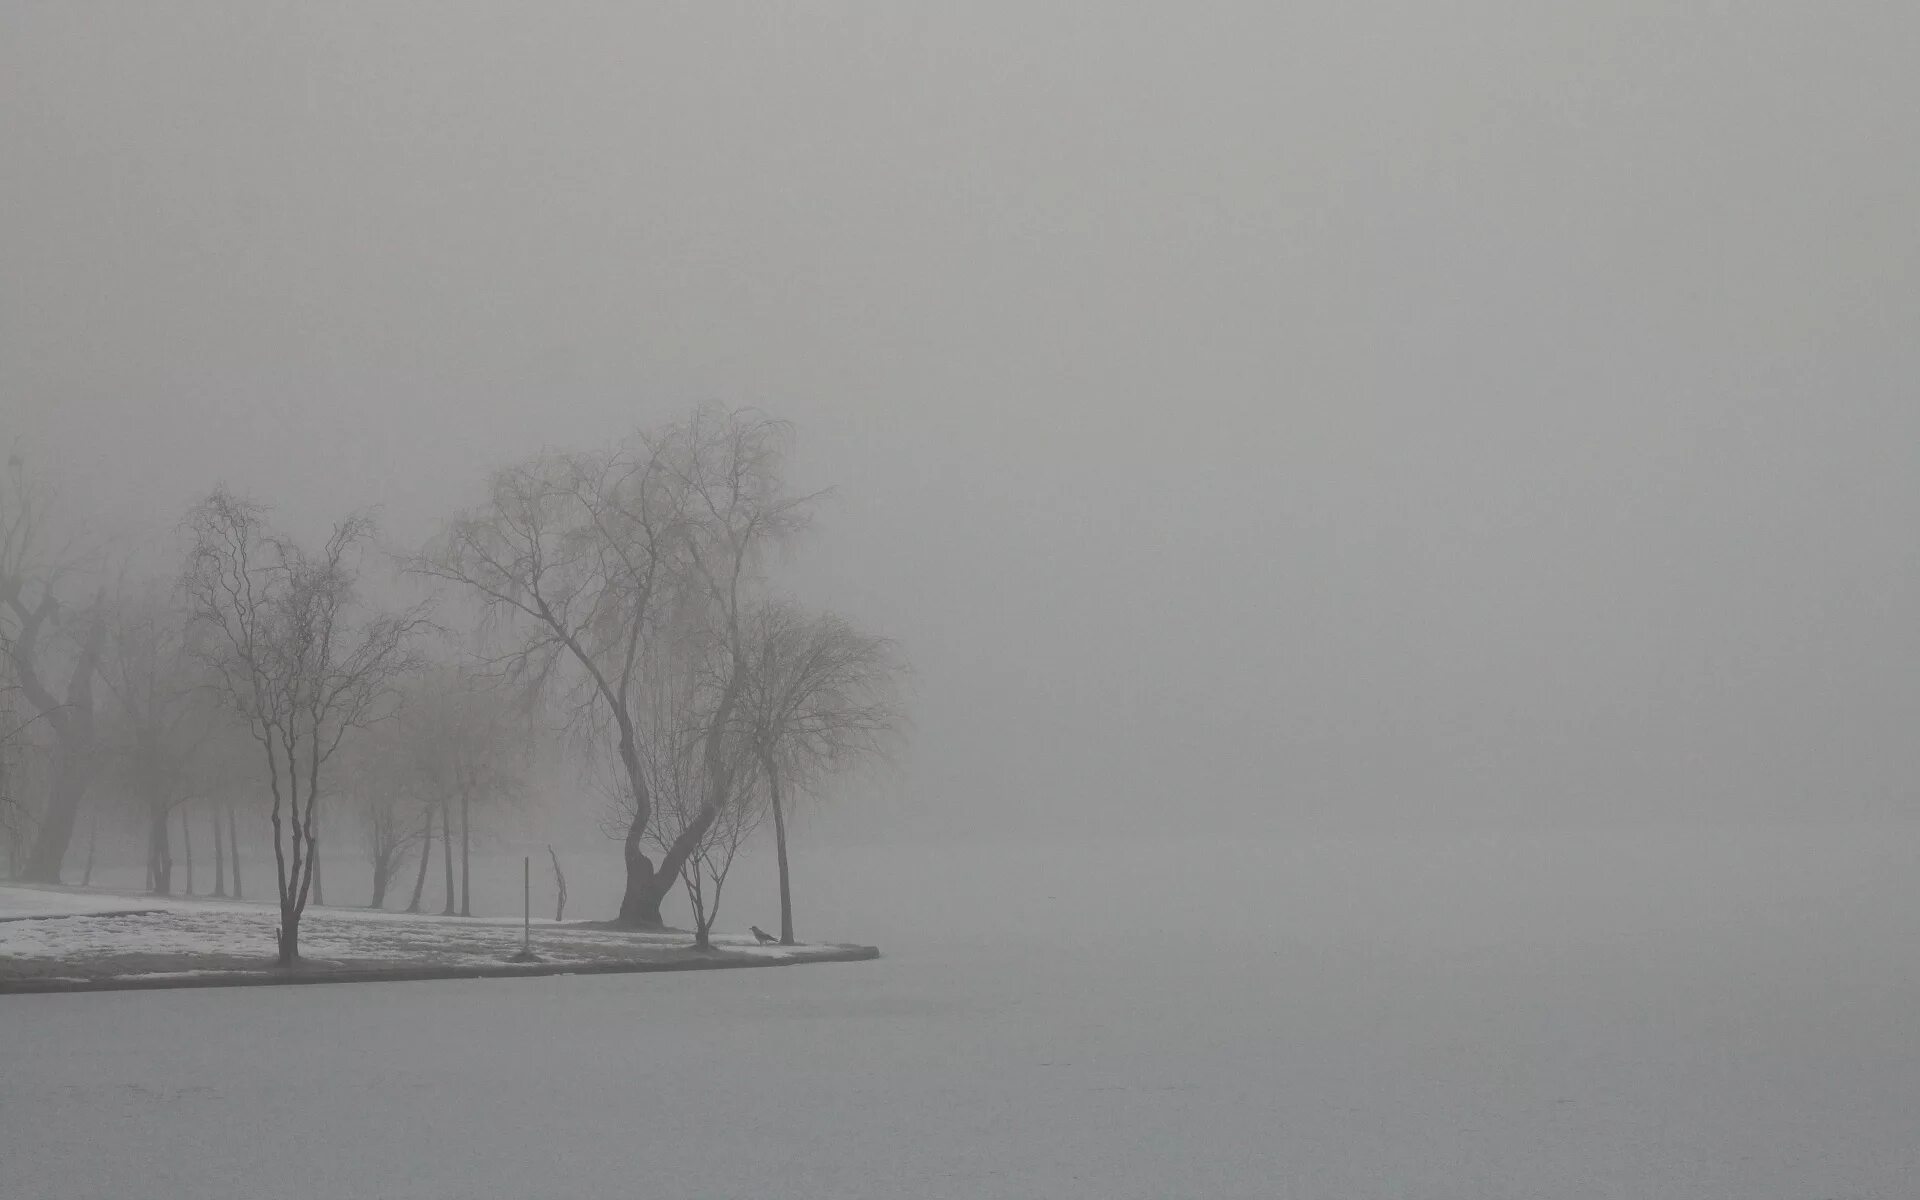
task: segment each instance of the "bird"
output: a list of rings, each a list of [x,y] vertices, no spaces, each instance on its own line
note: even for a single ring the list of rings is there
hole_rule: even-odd
[[[750,930],[758,942],[763,945],[773,943],[778,940],[756,925],[751,925]]]

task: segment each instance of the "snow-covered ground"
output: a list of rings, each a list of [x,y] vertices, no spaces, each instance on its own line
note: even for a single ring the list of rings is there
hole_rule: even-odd
[[[130,974],[176,976],[211,969],[257,966],[272,957],[279,914],[275,905],[197,898],[155,897],[0,884],[0,972],[93,976]],[[312,963],[415,964],[489,967],[522,948],[523,922],[508,918],[453,918],[350,909],[310,908],[301,921],[301,955]],[[614,958],[645,957],[687,946],[689,935],[596,930],[538,920],[535,950],[549,963],[583,963]],[[796,956],[797,949],[759,945],[746,934],[715,934],[714,943],[729,952],[776,958]]]
[[[14,885],[0,885],[0,922],[63,916],[149,909],[157,906],[151,897]]]
[[[886,959],[824,969],[203,991],[0,997],[0,1197],[46,1197],[710,1197],[1288,1197],[1348,1200],[1903,1200],[1920,1192],[1920,834],[1898,829],[1654,833],[1089,848],[957,848],[937,854],[847,854],[801,892],[803,916],[883,944]]]

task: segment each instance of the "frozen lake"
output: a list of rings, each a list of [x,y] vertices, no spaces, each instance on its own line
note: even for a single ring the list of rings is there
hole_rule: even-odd
[[[1554,835],[1132,847],[848,853],[811,867],[801,933],[880,942],[882,961],[757,972],[0,998],[0,1196],[27,1197],[934,1197],[1723,1198],[1727,1200],[1889,1200],[1913,1194],[1920,1166],[1920,838],[1911,826],[1873,829]]]

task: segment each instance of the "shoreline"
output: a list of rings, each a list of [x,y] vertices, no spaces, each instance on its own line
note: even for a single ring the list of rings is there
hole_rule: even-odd
[[[855,945],[798,947],[793,955],[780,957],[730,954],[724,951],[661,958],[591,961],[479,964],[404,964],[331,968],[322,966],[188,973],[165,972],[94,977],[64,976],[0,976],[0,995],[195,988],[401,982],[452,979],[527,978],[567,975],[592,975],[763,968],[820,963],[868,961],[880,958],[878,947]]]

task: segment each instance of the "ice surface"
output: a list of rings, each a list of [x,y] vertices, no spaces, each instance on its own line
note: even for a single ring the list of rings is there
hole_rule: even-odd
[[[1912,1036],[1920,978],[1920,835],[1885,830],[1594,834],[1394,842],[994,850],[850,860],[805,896],[838,932],[871,934],[889,956],[873,962],[779,971],[0,997],[0,1197],[509,1197],[1270,1197],[1449,1200],[1898,1200],[1920,1179],[1920,1040]]]

